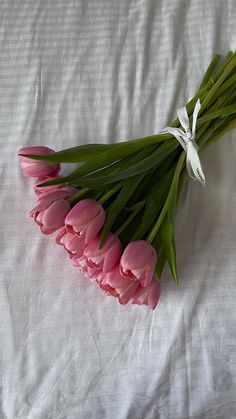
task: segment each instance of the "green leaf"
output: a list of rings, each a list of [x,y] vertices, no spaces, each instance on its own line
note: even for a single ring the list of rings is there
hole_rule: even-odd
[[[75,193],[74,195],[67,199],[69,203],[73,206],[82,199],[93,199],[98,200],[98,199],[104,191],[92,190],[88,188],[84,188]]]
[[[157,180],[151,188],[146,198],[146,203],[141,223],[138,229],[132,238],[134,240],[142,239],[147,232],[150,228],[150,225],[152,225],[153,221],[157,216],[161,210],[166,200],[169,190],[170,186],[173,176],[173,168],[166,175],[159,178]]]
[[[113,149],[113,146],[116,146],[116,144],[90,144],[88,145],[83,145],[63,150],[53,153],[49,155],[41,155],[19,154],[22,156],[34,159],[35,160],[41,160],[59,163],[70,163],[83,162],[92,158],[97,157],[98,153],[102,153],[109,150]]]
[[[79,179],[82,183],[84,179],[89,179],[89,176],[95,176],[93,175],[99,176],[100,179],[102,175],[104,179],[108,177],[108,175],[120,173],[121,171],[125,170],[138,162],[143,160],[143,159],[151,154],[158,147],[156,146],[150,146],[142,149],[121,159],[110,165],[100,169],[97,171],[92,173],[92,175],[90,174]]]
[[[42,187],[54,185],[61,184],[66,184],[70,182],[70,180],[74,180],[72,179],[70,179],[69,176],[64,176],[66,177],[62,177],[55,179],[42,183],[39,185],[38,186],[39,188]],[[73,186],[76,184],[71,182],[71,185]],[[77,182],[77,186],[81,186],[78,184]]]
[[[129,212],[137,211],[138,210],[144,206],[146,202],[145,200],[138,202],[135,204],[131,206],[124,207],[125,210]]]
[[[123,247],[126,247],[132,240],[132,238],[135,232],[138,228],[141,222],[143,209],[141,209],[125,230],[119,235],[119,238],[121,242]],[[122,217],[124,213],[123,210],[118,218],[118,222],[119,221],[117,225],[119,225],[121,221],[121,215]],[[115,223],[113,229],[115,231],[116,231],[115,227]]]
[[[207,113],[203,116],[199,118],[197,122],[199,127],[202,123],[204,123],[210,121],[213,119],[220,117],[225,117],[230,115],[236,113],[236,105],[229,105],[231,106],[227,106],[220,109],[218,109],[212,112]]]
[[[125,182],[123,186],[115,200],[113,202],[109,210],[104,226],[102,231],[102,235],[100,245],[101,246],[103,245],[109,232],[110,232],[113,225],[122,210],[134,192],[143,177],[143,175],[138,175],[140,176],[136,176]]]
[[[95,188],[98,186],[111,183],[131,177],[135,176],[142,173],[146,172],[154,167],[159,167],[167,157],[172,154],[174,150],[180,147],[177,141],[170,140],[172,141],[167,141],[157,148],[154,152],[150,154],[145,158],[139,161],[135,164],[125,170],[121,170],[117,173],[112,173],[106,176],[99,176],[99,171],[96,177],[81,177],[80,182],[81,186],[85,187],[91,187]],[[77,177],[81,176],[82,171],[78,168]]]
[[[176,256],[175,242],[174,233],[174,226],[175,218],[177,210],[178,190],[181,185],[181,180],[184,176],[183,175],[181,179],[181,172],[183,163],[185,157],[183,153],[178,162],[168,198],[167,205],[168,205],[168,209],[164,219],[160,227],[161,242],[163,246],[163,250],[172,274],[172,275],[177,285],[179,281],[177,271]]]
[[[161,279],[162,272],[164,268],[166,261],[166,256],[162,246],[159,252],[157,258],[157,263],[155,268],[155,272],[158,279]]]
[[[178,283],[178,278],[176,262],[176,257],[174,237],[174,222],[176,213],[179,184],[183,163],[185,159],[185,153],[183,152],[180,157],[178,163],[176,167],[174,176],[171,185],[168,196],[160,214],[157,220],[148,237],[148,240],[150,243],[160,239],[156,237],[159,231],[164,253],[167,260],[173,277],[176,283]]]
[[[106,157],[112,155],[112,161],[125,156],[131,153],[131,154],[141,149],[150,145],[157,145],[164,141],[163,135],[154,135],[132,140],[127,140],[119,143],[109,144],[93,144],[83,145],[63,150],[48,155],[18,154],[21,156],[27,157],[36,160],[41,160],[59,163],[69,163],[84,162],[88,160],[92,160],[96,161],[101,155],[106,153]],[[171,138],[168,136],[165,138]]]
[[[176,255],[175,245],[174,234],[174,230],[173,223],[170,216],[169,212],[168,212],[160,228],[161,239],[162,241],[164,254],[167,260],[173,277],[176,283],[177,285],[179,281],[177,272]]]
[[[209,80],[216,66],[220,60],[222,55],[216,54],[210,64],[207,69],[200,85],[200,88],[204,86]]]
[[[139,212],[142,208],[145,203],[145,201],[139,203],[137,203],[135,207],[133,205],[133,210],[129,210],[130,214],[128,215],[127,213],[125,221],[119,226],[118,230],[115,230],[115,234],[119,237],[120,235],[123,231],[127,231],[127,228],[133,220],[138,214]],[[125,207],[124,208],[127,212],[127,208]]]
[[[94,187],[100,186],[110,182],[96,182],[98,175],[97,171],[100,169],[105,168],[110,165],[113,165],[122,158],[127,158],[129,154],[133,154],[136,151],[133,146],[128,148],[128,143],[126,148],[122,148],[122,144],[117,144],[117,147],[112,148],[111,150],[97,155],[89,160],[83,163],[77,168],[73,171],[67,176],[63,178],[50,181],[44,183],[40,186],[46,186],[58,184],[73,181],[78,179],[80,182],[80,186],[84,186],[87,182],[80,177],[93,173],[93,176],[95,176],[95,182],[90,182],[90,184],[94,183]],[[143,152],[148,153],[147,147]],[[104,176],[105,180],[108,176]]]
[[[223,72],[209,92],[203,101],[201,105],[200,114],[202,114],[205,109],[207,109],[217,96],[219,88],[223,83],[231,74],[235,69],[236,65],[236,54],[234,54],[232,58],[226,66]]]
[[[113,173],[113,176],[118,173],[119,174],[122,170],[126,170],[131,165],[143,160],[146,156],[150,155],[157,146],[149,146],[141,150],[130,155],[124,157],[123,159],[116,162],[110,163],[109,167],[106,165],[102,166],[102,155],[96,158],[96,165],[102,167],[98,171],[93,173],[94,177],[96,173],[95,181],[86,181],[90,178],[84,177],[80,178],[82,172],[83,175],[85,168],[89,169],[89,162],[80,165],[80,167],[76,169],[67,176],[65,177],[52,180],[43,183],[39,186],[47,186],[59,184],[64,183],[75,183],[76,181],[77,186],[83,186],[88,183],[93,184],[94,189],[99,188],[107,183],[101,180],[103,179],[107,179],[108,175]],[[101,172],[105,176],[100,176],[101,181],[95,182]],[[114,152],[111,157],[114,161]]]
[[[185,159],[185,154],[186,153],[182,152],[176,167],[174,176],[171,185],[166,201],[159,216],[158,217],[147,238],[147,240],[151,243],[155,238],[159,230],[167,212],[167,211],[171,211],[173,203],[172,200],[177,197],[177,192],[179,179],[181,172],[183,163]]]

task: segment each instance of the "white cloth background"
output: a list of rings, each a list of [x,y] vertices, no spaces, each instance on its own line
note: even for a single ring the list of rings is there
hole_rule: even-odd
[[[189,181],[180,205],[176,225],[178,264],[181,282],[177,289],[166,270],[163,276],[163,290],[159,307],[153,312],[144,307],[120,306],[114,298],[105,296],[70,265],[62,248],[56,247],[53,237],[42,236],[28,214],[35,202],[31,181],[21,175],[16,155],[17,149],[27,145],[47,145],[58,150],[83,143],[110,142],[156,133],[170,122],[179,108],[192,96],[206,67],[216,52],[226,54],[230,48],[236,50],[236,2],[232,0],[50,0],[1,0],[0,5],[0,87],[1,187],[0,337],[0,366],[1,372],[0,419],[171,419],[236,418],[236,191],[236,130],[201,155],[207,180],[206,187]]]

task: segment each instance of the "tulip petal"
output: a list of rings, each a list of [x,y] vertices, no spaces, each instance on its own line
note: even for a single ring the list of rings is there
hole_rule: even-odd
[[[160,297],[161,291],[161,287],[160,282],[157,282],[156,278],[150,290],[148,297],[148,306],[152,309],[154,310],[156,307],[158,303]]]
[[[58,228],[63,226],[66,215],[69,211],[70,209],[70,205],[67,201],[62,199],[63,200],[58,200],[52,203],[47,210],[44,211],[42,219],[42,222],[45,228],[53,228],[57,227]]]
[[[96,218],[93,219],[90,224],[88,224],[87,230],[85,234],[85,242],[87,243],[95,238],[95,237],[101,229],[104,223],[106,217],[105,212],[101,207],[102,210],[97,214]]]

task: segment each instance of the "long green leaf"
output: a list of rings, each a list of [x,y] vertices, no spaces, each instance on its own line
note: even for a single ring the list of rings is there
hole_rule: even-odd
[[[123,170],[125,170],[136,163],[142,160],[149,155],[155,150],[156,146],[150,146],[144,148],[137,152],[132,155],[130,155],[119,161],[103,169],[101,169],[96,173],[97,177],[101,173],[106,179],[109,174],[119,173]],[[41,184],[40,186],[46,186],[64,183],[70,182],[72,184],[78,186],[82,186],[84,178],[80,179],[80,178],[71,179],[71,175],[68,176],[49,181]],[[100,187],[106,183],[98,182],[100,183],[95,183],[94,187],[100,189]],[[96,174],[94,173],[93,176]]]
[[[40,160],[59,163],[70,163],[83,162],[95,157],[97,157],[98,153],[103,153],[112,149],[115,148],[116,144],[91,144],[87,145],[83,145],[63,150],[47,155],[21,154],[19,155],[26,157],[31,158],[35,160]]]
[[[114,182],[138,175],[138,174],[146,172],[154,167],[158,168],[157,167],[162,164],[165,159],[176,149],[180,147],[177,141],[171,140],[163,144],[159,147],[154,152],[144,159],[127,169],[123,171],[119,171],[119,173],[112,173],[106,176],[99,176],[98,172],[96,177],[81,177],[79,181],[82,187],[91,187],[96,188],[96,186],[113,183]]]
[[[167,211],[169,211],[171,207],[172,200],[175,193],[175,190],[178,184],[179,177],[181,172],[183,163],[185,158],[185,154],[186,153],[182,152],[175,170],[175,172],[171,185],[166,201],[159,216],[158,217],[147,238],[147,240],[151,243],[155,238],[157,234],[166,215]]]
[[[168,212],[160,228],[161,239],[162,241],[163,246],[163,250],[167,260],[173,277],[177,285],[179,281],[177,272],[176,255],[175,245],[174,234],[174,230],[173,223],[170,217],[169,213]]]
[[[146,203],[141,223],[138,229],[132,238],[134,240],[142,239],[149,229],[152,224],[154,219],[156,218],[164,204],[165,203],[173,176],[173,170],[170,170],[165,176],[159,177],[151,188],[146,198]]]
[[[165,255],[173,277],[177,285],[178,283],[178,279],[176,259],[176,255],[174,233],[174,223],[177,209],[177,205],[178,193],[181,178],[181,173],[184,160],[185,157],[183,152],[176,167],[175,173],[171,187],[167,202],[168,208],[167,212],[163,221],[160,227],[160,232],[163,249]]]
[[[199,115],[203,113],[203,112],[210,104],[213,100],[215,96],[217,97],[218,92],[219,88],[223,83],[230,75],[233,70],[235,69],[236,65],[236,55],[234,54],[232,58],[229,62],[227,66],[225,68],[223,72],[216,82],[207,95],[202,103]]]
[[[157,168],[162,163],[164,159],[168,157],[173,151],[179,147],[178,142],[171,140],[159,146],[151,155],[147,148],[139,152],[149,154],[145,159],[138,156],[137,162],[127,169],[112,173],[109,175],[103,176],[99,176],[99,170],[91,176],[97,176],[95,177],[88,177],[89,171],[93,169],[98,170],[113,162],[117,156],[117,152],[116,155],[110,153],[104,153],[95,161],[89,161],[82,164],[70,174],[66,177],[53,180],[41,184],[41,186],[48,186],[57,184],[66,183],[71,181],[78,180],[78,185],[85,187],[97,188],[103,185],[113,183],[119,180],[125,179],[146,171],[156,166]]]
[[[218,109],[212,112],[206,113],[207,114],[199,118],[197,122],[198,126],[202,124],[203,123],[210,121],[219,117],[223,117],[228,116],[232,114],[236,113],[236,105],[229,105],[231,106],[226,106],[220,109]]]
[[[102,231],[101,241],[100,245],[102,246],[104,243],[109,232],[110,232],[115,221],[126,204],[132,195],[135,191],[138,185],[142,179],[144,175],[138,175],[140,176],[136,176],[125,182],[123,187],[116,198],[113,202],[110,208]]]
[[[148,237],[149,243],[154,242],[158,232],[160,233],[161,242],[163,246],[163,249],[174,279],[176,283],[178,283],[178,279],[176,261],[175,247],[174,238],[174,223],[176,211],[179,183],[183,164],[185,157],[185,153],[183,152],[180,157],[178,163],[176,167],[175,172],[169,192],[168,196],[160,214]]]
[[[124,156],[137,151],[141,149],[150,145],[157,145],[168,139],[172,138],[169,136],[164,137],[160,134],[145,137],[132,140],[127,140],[122,142],[111,144],[93,144],[83,145],[63,150],[53,153],[49,155],[19,154],[21,156],[27,157],[36,160],[41,160],[60,163],[69,163],[84,162],[88,160],[95,160],[103,154],[109,152],[113,154],[113,161],[116,154],[119,159],[118,155]]]
[[[163,248],[162,246],[159,252],[157,257],[157,261],[155,269],[155,272],[158,279],[161,279],[162,272],[164,268],[166,261],[166,256],[164,252]]]
[[[100,154],[83,163],[66,177],[46,182],[40,186],[46,186],[58,184],[66,182],[74,181],[76,179],[94,172],[94,176],[98,176],[95,172],[109,165],[115,164],[117,161],[123,157],[126,158],[130,152],[130,154],[136,151],[132,146],[128,150],[128,146],[125,151],[125,149],[121,147],[116,147],[116,148]],[[81,186],[85,183],[81,181]],[[96,183],[94,181],[94,186]],[[121,145],[122,144],[116,144]],[[104,177],[107,178],[107,176]]]
[[[214,70],[221,58],[221,56],[220,54],[216,54],[210,64],[207,69],[200,85],[200,89],[201,88],[208,82],[211,77],[212,74]]]
[[[120,172],[125,170],[129,168],[140,161],[141,161],[152,153],[157,147],[156,145],[152,146],[146,147],[130,155],[119,160],[113,164],[99,170],[95,172],[94,171],[92,175],[85,176],[81,179],[92,177],[96,175],[97,178],[97,176],[107,178],[108,175],[120,173]]]

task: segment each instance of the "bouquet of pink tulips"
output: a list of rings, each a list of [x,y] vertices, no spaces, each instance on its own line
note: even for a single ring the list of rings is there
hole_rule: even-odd
[[[83,271],[86,277],[96,282],[104,293],[118,298],[120,304],[145,304],[154,309],[158,302],[160,294],[160,280],[165,263],[168,262],[174,281],[178,283],[174,234],[174,224],[178,201],[184,185],[189,175],[204,183],[205,180],[198,153],[202,149],[217,140],[236,125],[236,54],[230,52],[220,64],[221,57],[217,54],[210,64],[194,97],[186,106],[178,111],[178,117],[171,125],[158,134],[147,137],[115,144],[98,144],[84,145],[56,152],[44,146],[29,147],[23,148],[19,151],[21,167],[24,175],[38,178],[34,186],[38,203],[30,213],[44,234],[56,233],[56,243],[65,249],[73,266]],[[78,167],[65,177],[59,175],[61,163],[78,163]]]

